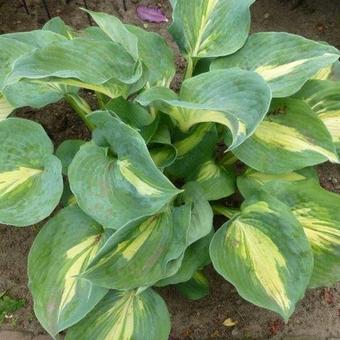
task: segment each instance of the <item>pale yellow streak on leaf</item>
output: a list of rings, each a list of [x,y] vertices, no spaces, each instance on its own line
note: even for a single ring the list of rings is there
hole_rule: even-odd
[[[308,208],[301,208],[293,211],[293,212],[298,220],[302,225],[306,234],[312,245],[313,249],[323,249],[327,251],[330,251],[332,247],[340,245],[340,229],[330,221],[319,219],[315,217],[311,214],[312,209]]]
[[[145,221],[139,228],[139,232],[137,237],[131,241],[132,240],[126,240],[119,244],[115,253],[119,253],[128,261],[132,259],[150,236],[156,228],[158,220],[154,217],[152,217]]]
[[[122,160],[124,161],[118,161],[118,166],[121,173],[126,180],[132,185],[133,185],[140,194],[146,196],[156,196],[161,194],[162,192],[161,191],[150,184],[139,178],[130,168],[131,163],[127,160]]]
[[[331,111],[323,113],[319,115],[320,118],[326,126],[330,133],[334,142],[340,142],[340,110],[334,110],[336,111]]]
[[[58,318],[60,318],[61,314],[67,305],[67,304],[71,302],[75,295],[76,294],[77,280],[76,276],[79,275],[83,268],[85,261],[90,258],[94,256],[98,248],[97,235],[94,235],[81,242],[67,251],[66,254],[66,259],[75,259],[75,260],[68,269],[65,275],[64,287],[59,307],[59,313]]]
[[[256,72],[262,76],[266,81],[270,81],[275,79],[286,75],[293,72],[297,67],[307,62],[313,58],[309,59],[303,59],[288,63],[289,64],[277,65],[263,65],[257,68],[255,71]]]
[[[275,214],[275,212],[269,207],[268,203],[263,201],[259,201],[256,205],[250,205],[246,207],[243,209],[244,213],[258,212],[261,213]]]
[[[202,39],[206,29],[210,22],[210,17],[219,0],[206,0],[207,4],[205,13],[202,13],[201,22],[198,31],[196,43],[193,51],[193,55],[195,56],[199,54],[199,50],[205,46],[209,42],[205,41],[202,41]],[[205,40],[209,40],[210,38],[209,37]]]
[[[107,335],[104,340],[110,340],[114,339],[125,340],[131,340],[133,335],[134,329],[134,311],[133,304],[135,296],[135,292],[127,293],[127,296],[122,298],[121,304],[117,307],[110,311],[118,314],[118,317],[110,331]]]
[[[329,77],[332,71],[332,65],[331,65],[324,68],[323,68],[316,73],[311,79],[322,80],[327,80]]]
[[[257,172],[253,172],[248,174],[247,177],[251,178],[258,182],[258,183],[263,184],[269,181],[276,180],[282,180],[294,182],[297,181],[305,180],[307,178],[306,177],[295,172],[288,173],[284,174],[269,174]]]
[[[188,153],[198,145],[203,139],[206,133],[211,129],[211,125],[209,124],[205,124],[200,126],[199,126],[195,132],[186,138],[180,141],[175,143],[175,146],[178,152],[178,157],[182,157]]]
[[[34,176],[39,174],[43,172],[43,171],[39,169],[35,169],[24,167],[19,167],[18,169],[4,172],[0,174],[0,197],[1,197],[17,188],[19,186]]]
[[[281,278],[280,273],[287,268],[286,260],[281,253],[280,249],[276,245],[269,237],[260,230],[245,222],[245,221],[235,220],[235,228],[239,234],[238,238],[242,240],[244,245],[243,249],[239,253],[240,257],[246,262],[250,262],[252,267],[252,271],[265,291],[285,312],[289,312],[291,306],[291,302],[287,295],[285,285]]]
[[[5,120],[14,109],[14,106],[13,108],[1,94],[0,97],[0,121]]]
[[[270,144],[277,147],[282,148],[288,151],[293,152],[313,151],[323,155],[333,162],[338,163],[339,161],[338,156],[334,153],[320,146],[313,144],[304,136],[296,129],[291,127],[286,126],[273,122],[263,121],[259,126],[254,135],[255,138],[260,140],[267,144]]]
[[[206,161],[202,166],[196,178],[197,181],[200,182],[204,181],[210,178],[215,178],[219,176],[221,172],[220,168],[212,161]]]

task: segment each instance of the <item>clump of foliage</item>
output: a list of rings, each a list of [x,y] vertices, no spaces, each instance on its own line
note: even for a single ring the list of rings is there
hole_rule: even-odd
[[[6,290],[5,292],[0,293],[0,326],[1,326],[5,319],[13,316],[10,314],[15,312],[19,309],[25,306],[25,300],[21,299],[16,299],[12,298],[6,294]]]
[[[41,229],[30,251],[28,262],[29,286],[33,296],[35,314],[45,329],[54,337],[67,328],[66,339],[167,339],[170,331],[169,315],[164,301],[152,287],[174,285],[188,298],[198,299],[208,294],[208,281],[201,270],[211,262],[217,272],[234,285],[244,299],[275,312],[288,320],[307,288],[330,286],[340,279],[340,197],[321,188],[313,166],[328,161],[339,164],[340,138],[340,113],[339,50],[325,43],[312,41],[293,34],[273,32],[249,34],[251,0],[173,0],[173,21],[170,32],[187,61],[185,78],[178,94],[169,88],[176,70],[172,51],[160,36],[121,22],[109,14],[88,12],[98,26],[76,31],[57,18],[52,19],[41,30],[0,35],[0,118],[0,222],[20,227],[34,224],[49,216],[61,200],[64,207]],[[64,98],[92,131],[91,141],[67,140],[54,152],[53,144],[41,126],[33,121],[11,117],[12,110],[25,106],[39,108]],[[80,89],[94,92],[98,100],[98,108],[91,108]],[[214,233],[213,213],[226,216],[229,220]],[[228,200],[238,190],[244,199],[241,206],[227,206]]]

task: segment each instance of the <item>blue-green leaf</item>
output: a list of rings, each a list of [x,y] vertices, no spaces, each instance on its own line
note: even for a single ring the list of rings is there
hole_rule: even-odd
[[[251,35],[243,48],[234,55],[218,59],[212,63],[212,69],[222,69],[236,67],[257,72],[266,80],[272,89],[273,97],[287,97],[297,92],[304,84],[307,80],[311,78],[320,70],[338,60],[340,53],[337,49],[324,43],[315,42],[296,35],[278,32],[265,32]]]
[[[210,246],[210,254],[214,267],[223,277],[234,285],[241,296],[247,300],[259,306],[275,311],[287,320],[293,312],[297,301],[303,297],[309,282],[313,268],[313,258],[310,246],[302,227],[288,207],[273,197],[262,194],[253,196],[243,204],[241,213],[237,215],[225,224],[217,231]]]
[[[321,119],[331,134],[333,141],[337,149],[338,154],[340,154],[340,81],[322,80],[310,80],[295,96],[304,100]]]
[[[66,340],[84,339],[89,340],[114,339],[121,340],[125,339],[144,340],[167,340],[170,333],[170,317],[165,303],[159,295],[150,289],[140,293],[133,291],[117,292],[113,291],[107,294],[103,300],[99,303],[91,313],[75,326],[68,330]]]
[[[314,260],[314,268],[309,286],[313,288],[325,286],[331,286],[340,280],[340,266],[339,262],[340,250],[340,213],[339,209],[340,203],[340,199],[339,195],[327,191],[320,187],[319,183],[313,180],[308,181],[287,183],[283,185],[279,182],[272,182],[264,185],[264,190],[269,191],[284,203],[288,205],[297,219],[302,225],[313,250]]]
[[[179,208],[167,209],[162,213],[130,223],[116,232],[112,236],[101,249],[97,255],[88,266],[85,272],[81,274],[81,277],[92,282],[96,285],[112,289],[131,289],[146,286],[151,286],[156,282],[166,277],[174,274],[178,269],[181,263],[182,257],[187,245],[186,238],[189,234],[189,230],[191,213],[190,204]]]
[[[73,205],[62,210],[42,228],[34,242],[29,254],[28,265],[29,286],[33,297],[35,314],[43,326],[53,337],[63,330],[78,322],[103,298],[108,291],[102,288],[93,286],[89,281],[80,279],[77,276],[93,258],[104,238],[102,229],[96,222],[86,215],[77,207]]]
[[[160,171],[152,161],[144,141],[138,132],[111,115],[107,112],[97,112],[88,117],[96,127],[95,136],[100,147],[93,142],[85,143],[76,155],[69,169],[69,177],[71,189],[75,195],[80,206],[84,211],[105,227],[117,229],[138,218],[154,214],[173,199],[180,191],[174,187],[171,183]]]
[[[234,155],[248,165],[258,171],[266,173],[285,173],[322,163],[328,160],[334,163],[338,163],[339,161],[331,135],[324,124],[316,114],[312,111],[310,107],[301,100],[293,99],[285,99],[274,102],[271,112],[260,125],[252,136],[237,148],[233,150]]]
[[[204,122],[215,122],[226,126],[230,131],[232,135],[232,142],[229,149],[237,147],[252,134],[263,119],[268,110],[271,99],[271,93],[269,87],[262,78],[255,73],[238,69],[231,69],[229,70],[219,70],[207,72],[184,81],[179,96],[169,90],[162,88],[152,88],[139,95],[136,100],[144,106],[152,105],[171,116],[175,120],[182,131],[187,132],[190,128],[196,124]]]
[[[215,57],[228,55],[233,53],[243,46],[248,36],[250,25],[250,14],[249,7],[256,0],[177,0],[172,4],[174,8],[173,17],[173,23],[170,28],[170,32],[182,51],[188,56],[192,58]]]
[[[38,222],[50,215],[59,202],[63,189],[63,184],[61,172],[61,163],[53,154],[53,145],[49,138],[41,126],[34,122],[28,120],[17,118],[10,118],[0,122],[0,139],[2,143],[0,151],[0,222],[3,223],[18,226],[27,226]]]

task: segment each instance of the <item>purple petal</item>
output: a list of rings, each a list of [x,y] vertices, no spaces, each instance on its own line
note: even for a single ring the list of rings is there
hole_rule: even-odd
[[[141,5],[137,7],[137,14],[140,19],[144,21],[159,23],[163,22],[167,22],[168,20],[163,12],[159,8],[153,7],[149,7]]]

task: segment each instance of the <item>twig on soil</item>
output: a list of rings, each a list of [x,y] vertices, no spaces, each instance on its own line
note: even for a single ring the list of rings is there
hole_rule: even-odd
[[[90,15],[88,14],[90,13],[87,13],[88,21],[89,19],[89,23],[92,27],[92,20]],[[88,11],[89,8],[86,0],[83,0],[84,6]]]
[[[127,7],[126,0],[122,0],[123,4],[124,11],[127,11]]]
[[[28,15],[30,14],[26,1],[27,0],[22,0],[23,5],[25,10]]]
[[[48,6],[46,0],[42,0],[43,5],[45,10],[49,20],[50,18],[51,20],[51,17]]]

